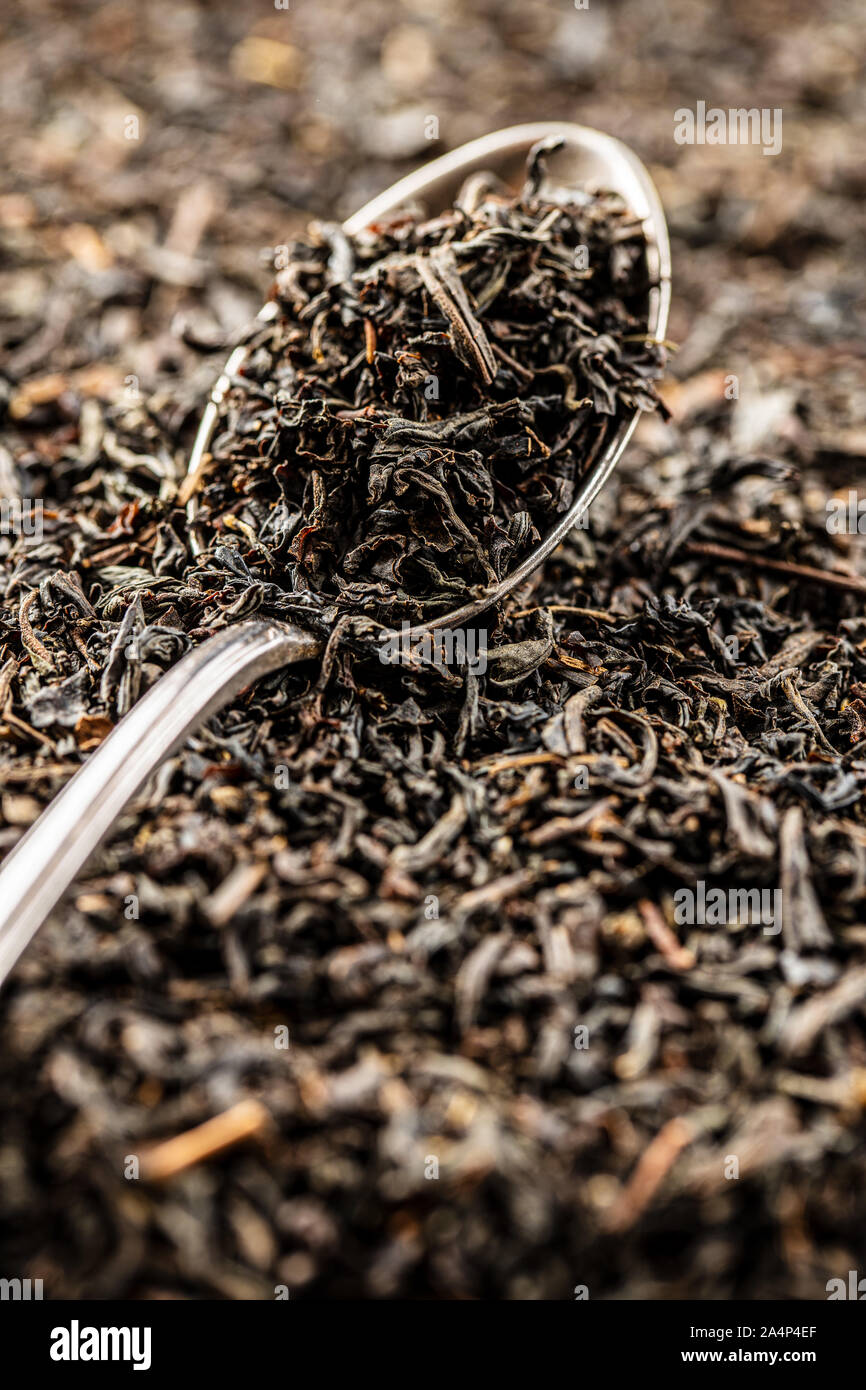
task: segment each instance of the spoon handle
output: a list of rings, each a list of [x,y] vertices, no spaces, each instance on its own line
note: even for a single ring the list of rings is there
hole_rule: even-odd
[[[287,624],[252,620],[223,631],[198,646],[160,678],[120,722],[40,816],[6,858],[0,870],[0,986],[59,899],[131,799],[162,762],[183,743],[185,737],[248,683],[285,665],[318,656],[323,643],[309,633]]]

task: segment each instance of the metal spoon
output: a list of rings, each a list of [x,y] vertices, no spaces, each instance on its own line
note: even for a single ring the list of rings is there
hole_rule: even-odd
[[[0,986],[59,899],[129,802],[165,758],[181,746],[185,738],[245,686],[280,667],[320,655],[322,639],[288,623],[251,620],[221,632],[193,650],[156,682],[77,772],[6,858],[0,873]],[[343,229],[351,235],[409,202],[422,202],[431,214],[451,204],[463,181],[474,172],[491,169],[507,182],[519,179],[529,151],[537,141],[559,136],[564,144],[551,160],[543,192],[555,201],[557,188],[594,186],[618,193],[644,227],[648,283],[647,338],[661,341],[665,336],[670,298],[670,256],[666,223],[658,195],[643,164],[623,143],[598,131],[568,123],[548,122],[504,129],[460,147],[391,186],[348,219]],[[477,599],[411,632],[410,639],[438,627],[457,628],[504,597],[524,581],[565,537],[606,483],[640,418],[638,411],[620,424],[586,476],[571,506],[523,563]],[[190,458],[189,473],[198,471],[216,428],[222,399],[247,356],[246,347],[233,351],[204,411]],[[265,322],[277,313],[276,303],[268,303],[258,316]],[[195,501],[188,509],[194,526]]]

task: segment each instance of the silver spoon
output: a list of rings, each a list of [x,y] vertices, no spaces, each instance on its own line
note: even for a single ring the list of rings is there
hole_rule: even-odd
[[[0,872],[0,986],[57,902],[137,791],[185,738],[245,686],[264,675],[292,663],[317,657],[324,647],[321,638],[282,622],[249,620],[217,634],[193,650],[156,682],[90,757],[8,855]],[[344,232],[353,234],[410,202],[420,201],[431,214],[450,205],[468,175],[489,169],[509,183],[519,178],[529,151],[537,141],[559,136],[564,144],[550,160],[544,194],[555,201],[557,188],[596,186],[619,194],[644,228],[648,282],[647,338],[664,340],[670,301],[670,257],[667,228],[660,200],[643,164],[621,141],[595,130],[570,123],[548,122],[507,128],[469,143],[429,163],[374,198],[344,223]],[[457,628],[519,586],[563,540],[606,483],[636,427],[640,412],[623,421],[588,472],[572,505],[520,566],[476,599],[408,633],[412,639],[436,627]],[[189,474],[198,472],[217,426],[220,403],[248,353],[241,345],[231,355],[205,409],[190,457]],[[277,304],[269,302],[258,315],[264,322],[276,315]],[[194,526],[195,500],[187,508]]]

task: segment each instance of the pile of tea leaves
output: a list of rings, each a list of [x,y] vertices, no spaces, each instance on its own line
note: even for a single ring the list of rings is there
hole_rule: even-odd
[[[249,357],[226,401],[196,519],[202,538],[236,536],[256,582],[285,591],[280,608],[329,627],[344,614],[363,613],[383,622],[429,620],[476,597],[515,567],[573,501],[576,486],[624,416],[660,406],[652,381],[661,374],[664,348],[646,338],[647,274],[642,227],[617,196],[564,189],[561,202],[540,195],[547,154],[562,141],[548,140],[534,147],[520,196],[508,196],[491,175],[476,174],[465,184],[452,209],[430,220],[404,211],[349,238],[335,225],[317,226],[315,241],[285,246],[275,288],[280,314],[252,338]]]
[[[857,44],[841,4],[819,25],[810,6],[780,29],[775,7],[620,6],[634,44],[589,48],[586,11],[514,0],[472,0],[422,17],[442,62],[436,98],[449,143],[542,111],[576,109],[570,42],[582,53],[580,119],[624,135],[654,167],[675,240],[674,379],[661,387],[674,418],[649,413],[589,516],[526,588],[489,614],[487,670],[382,662],[353,637],[240,693],[162,766],[34,941],[0,996],[0,1276],[44,1279],[46,1298],[494,1298],[825,1299],[828,1281],[862,1268],[866,1118],[866,588],[862,532],[829,528],[827,506],[862,484],[864,396],[862,282],[862,84],[838,81]],[[332,613],[388,615],[409,596],[435,612],[520,554],[519,515],[540,531],[579,478],[606,410],[651,398],[636,247],[626,214],[603,198],[550,213],[537,192],[469,191],[440,224],[390,222],[348,247],[324,230],[278,276],[279,318],[256,327],[248,373],[230,395],[200,488],[196,554],[182,489],[200,407],[237,331],[267,293],[257,251],[290,216],[298,236],[310,209],[343,216],[432,152],[384,59],[407,44],[405,6],[327,0],[280,15],[339,106],[323,111],[310,93],[247,81],[229,54],[263,18],[251,0],[183,10],[143,0],[124,29],[87,0],[76,8],[30,5],[15,23],[5,122],[18,161],[0,205],[0,310],[7,355],[0,390],[1,491],[45,500],[43,539],[0,537],[0,851],[5,853],[141,694],[190,647],[247,615],[298,616],[327,630]],[[773,84],[796,157],[674,145],[670,108],[691,99],[700,72],[734,89],[748,71]],[[403,552],[388,552],[383,500],[367,491],[395,418],[429,430],[485,408],[498,441],[523,435],[527,454],[493,451],[486,424],[475,440],[409,441],[483,549],[440,548],[441,510],[415,479],[387,495]],[[461,329],[416,272],[388,259],[432,261],[440,246],[453,255],[473,314],[496,358],[488,384]],[[676,896],[739,891],[782,897],[769,933],[760,921],[680,920]],[[391,102],[416,144],[395,156],[382,119],[356,119],[360,92]],[[118,142],[111,133],[118,92],[147,95],[146,139]],[[233,1142],[203,1154],[188,1135],[217,1116]],[[576,319],[620,346],[582,359]],[[346,477],[361,481],[343,516],[329,498]],[[563,246],[586,244],[588,280]],[[551,310],[529,315],[536,288]]]

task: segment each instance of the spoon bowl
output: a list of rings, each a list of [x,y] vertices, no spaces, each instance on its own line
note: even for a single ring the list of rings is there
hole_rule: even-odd
[[[665,337],[670,301],[670,251],[666,222],[659,197],[644,165],[624,143],[602,132],[571,123],[545,122],[507,128],[480,138],[432,161],[389,187],[343,223],[343,231],[350,236],[412,204],[421,204],[431,217],[452,206],[464,182],[474,173],[491,172],[515,192],[523,181],[528,154],[539,141],[561,140],[561,146],[548,154],[539,195],[551,202],[561,201],[578,190],[616,192],[641,224],[644,237],[647,295],[645,310],[647,338],[660,343]],[[432,629],[460,627],[523,583],[565,538],[604,486],[635,430],[641,411],[613,420],[604,446],[585,475],[570,506],[520,565],[479,597],[408,632],[411,640]],[[245,362],[249,350],[243,345],[231,354],[203,415],[190,458],[188,477],[201,471],[214,433],[224,395]],[[275,301],[269,301],[257,316],[264,322],[273,319],[279,310]],[[194,496],[188,504],[188,518],[194,529],[197,506]],[[193,529],[193,551],[202,549]]]

